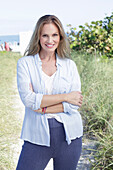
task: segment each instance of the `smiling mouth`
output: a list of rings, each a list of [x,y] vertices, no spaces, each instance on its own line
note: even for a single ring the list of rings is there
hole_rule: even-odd
[[[51,45],[47,44],[45,45],[49,48],[51,48],[55,45],[53,44]]]

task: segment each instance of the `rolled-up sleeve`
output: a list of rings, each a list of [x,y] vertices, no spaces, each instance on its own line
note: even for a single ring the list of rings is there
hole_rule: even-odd
[[[71,69],[71,77],[72,77],[71,81],[71,85],[70,92],[75,91],[81,91],[81,83],[79,74],[77,68],[76,63],[75,65],[74,61],[71,61],[70,67]],[[79,108],[79,106],[74,105],[67,102],[63,102],[63,104],[64,112],[70,114],[75,114],[76,112]]]
[[[17,85],[20,97],[22,101],[26,108],[27,107],[33,109],[31,110],[36,110],[40,108],[41,103],[43,95],[44,94],[39,93],[35,93],[30,90],[30,83],[31,83],[28,67],[25,61],[20,59],[19,59],[17,63]]]

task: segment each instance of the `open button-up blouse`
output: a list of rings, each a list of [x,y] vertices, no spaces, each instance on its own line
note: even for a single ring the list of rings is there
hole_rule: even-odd
[[[20,97],[22,101],[25,106],[25,113],[22,130],[21,135],[21,139],[28,141],[32,143],[41,145],[50,146],[50,138],[49,127],[48,123],[47,114],[43,114],[32,111],[40,108],[40,106],[42,98],[46,93],[45,89],[45,85],[42,79],[42,63],[38,53],[37,55],[31,56],[25,56],[19,59],[17,65],[17,84]],[[76,65],[71,59],[64,59],[60,58],[56,53],[56,63],[57,69],[56,74],[53,85],[53,94],[57,94],[68,93],[72,91],[80,91],[81,89],[81,85],[79,76]],[[81,116],[77,109],[80,107],[67,103],[68,102],[63,102],[64,112],[59,113],[55,113],[61,118],[64,127],[66,138],[67,143],[70,144],[72,140],[81,137],[83,134],[83,128]],[[34,92],[31,91],[29,86],[30,82],[32,84]]]

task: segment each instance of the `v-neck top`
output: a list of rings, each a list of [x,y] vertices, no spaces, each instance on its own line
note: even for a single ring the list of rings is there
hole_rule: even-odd
[[[48,76],[45,72],[42,71],[42,80],[44,81],[45,85],[45,89],[47,94],[50,95],[52,94],[53,87],[53,83],[56,73],[56,71],[52,76]]]
[[[51,76],[47,75],[43,70],[42,72],[42,80],[44,81],[45,85],[45,90],[47,95],[52,95],[53,93],[52,94],[53,90],[54,78],[55,78],[56,72]],[[62,122],[59,116],[60,115],[58,115],[54,113],[50,113],[52,114],[47,114],[47,115],[48,120],[50,118],[55,118],[57,121]]]

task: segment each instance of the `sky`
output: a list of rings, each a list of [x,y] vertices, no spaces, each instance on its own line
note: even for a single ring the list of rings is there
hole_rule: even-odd
[[[113,11],[113,0],[7,0],[3,1],[3,0],[0,3],[0,35],[15,35],[20,33],[21,32],[29,31],[33,31],[36,23],[39,18],[44,15],[48,14],[52,14],[57,16],[61,21],[63,25],[65,30],[67,30],[67,24],[71,24],[74,27],[78,28],[79,25],[84,25],[87,21],[90,25],[91,21],[102,20],[107,16],[111,15]]]

